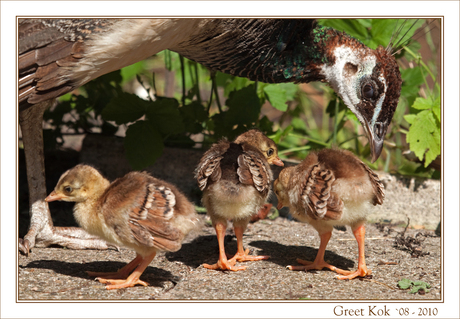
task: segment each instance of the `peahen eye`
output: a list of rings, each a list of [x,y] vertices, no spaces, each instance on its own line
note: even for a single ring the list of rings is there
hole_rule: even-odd
[[[368,83],[367,84],[366,83],[362,89],[362,94],[364,98],[368,99],[372,99],[374,95],[374,89],[372,85]]]
[[[269,157],[273,155],[274,153],[274,151],[271,147],[269,150],[268,148],[267,155],[268,157],[269,155]]]
[[[73,189],[71,189],[73,188],[69,186],[65,186],[64,189],[66,193],[71,193]]]

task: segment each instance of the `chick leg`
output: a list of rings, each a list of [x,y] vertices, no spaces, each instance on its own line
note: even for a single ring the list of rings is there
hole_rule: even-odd
[[[362,224],[353,229],[353,232],[358,244],[358,269],[355,271],[349,271],[337,272],[344,275],[342,276],[337,276],[337,278],[342,280],[345,279],[352,279],[358,277],[364,277],[371,274],[371,270],[366,267],[364,250],[365,252],[365,226],[366,225]]]
[[[358,277],[358,276],[363,277],[371,273],[366,267],[364,257],[364,244],[365,228],[363,224],[354,229],[353,232],[358,243],[359,254],[358,265],[358,270],[354,271],[349,271],[338,268],[329,264],[324,261],[324,256],[326,247],[329,240],[331,236],[332,232],[327,232],[320,235],[320,246],[316,257],[313,262],[297,259],[299,263],[306,266],[287,266],[287,269],[294,270],[305,270],[305,271],[314,269],[319,270],[326,268],[344,276],[337,276],[337,279],[343,280],[344,279],[352,279]]]
[[[46,247],[53,244],[56,244],[74,249],[84,249],[88,248],[97,249],[107,249],[108,246],[106,242],[96,237],[91,237],[85,232],[78,228],[64,228],[54,227],[52,221],[48,204],[44,200],[47,195],[46,193],[43,139],[43,131],[42,127],[43,119],[43,113],[54,101],[48,101],[36,105],[18,113],[24,145],[29,193],[30,211],[30,224],[28,232],[23,239],[19,239],[19,250],[28,257],[30,249],[35,246],[40,247]]]
[[[86,273],[90,276],[99,277],[95,279],[126,279],[133,270],[141,263],[142,259],[143,259],[141,255],[137,254],[136,258],[134,259],[129,263],[117,271],[115,272],[97,272],[87,271]]]
[[[237,239],[237,253],[228,261],[232,262],[241,261],[239,262],[248,261],[254,261],[267,259],[270,257],[268,256],[252,256],[248,255],[249,251],[249,249],[244,250],[243,243],[243,234],[245,230],[246,226],[247,225],[241,226],[243,225],[235,225],[234,228],[235,235]]]
[[[140,257],[141,261],[138,266],[134,271],[128,278],[124,279],[115,279],[97,278],[98,281],[104,284],[108,284],[106,287],[107,290],[124,288],[131,287],[138,285],[148,286],[149,284],[139,279],[142,274],[154,258],[157,252],[155,252],[145,257],[138,256],[129,264],[126,267],[131,264],[135,261]]]
[[[225,270],[230,270],[234,271],[245,270],[246,267],[238,267],[234,266],[236,262],[235,260],[231,261],[228,260],[225,253],[224,241],[226,229],[226,222],[218,221],[214,223],[214,227],[216,232],[219,248],[219,259],[216,264],[211,265],[207,264],[203,264],[204,268],[216,270],[218,269]]]
[[[329,264],[324,261],[324,258],[326,247],[331,237],[332,233],[331,230],[320,235],[320,246],[317,253],[315,260],[313,262],[300,259],[296,259],[298,263],[305,265],[306,266],[287,266],[287,269],[299,271],[303,270],[305,271],[314,269],[319,270],[324,269],[322,268],[327,268],[333,271],[337,271],[338,269],[336,267]]]

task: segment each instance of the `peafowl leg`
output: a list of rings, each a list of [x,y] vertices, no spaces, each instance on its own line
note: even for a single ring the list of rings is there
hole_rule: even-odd
[[[255,261],[267,259],[270,257],[268,256],[252,256],[248,255],[249,251],[249,249],[244,250],[243,243],[243,234],[245,230],[247,224],[243,226],[243,225],[234,224],[234,229],[235,235],[237,239],[237,253],[228,261],[232,262],[241,261],[239,262],[250,261]]]
[[[331,230],[320,235],[320,246],[317,253],[315,260],[313,262],[300,259],[297,259],[297,262],[305,266],[287,266],[287,269],[294,270],[298,270],[296,271],[303,270],[305,271],[310,270],[320,270],[324,268],[327,268],[335,272],[337,269],[336,267],[329,264],[324,260],[324,258],[326,247],[331,237],[332,233]]]
[[[47,101],[29,108],[19,113],[19,118],[24,145],[29,193],[30,211],[30,224],[28,232],[23,239],[19,239],[19,250],[23,253],[28,256],[30,250],[34,247],[45,247],[55,244],[74,249],[107,249],[109,246],[106,242],[96,237],[91,236],[81,229],[74,227],[54,227],[52,221],[48,204],[44,200],[47,195],[46,191],[42,124],[44,111],[55,101]]]
[[[95,278],[100,282],[104,284],[108,284],[106,287],[107,290],[124,288],[131,287],[138,285],[147,286],[149,284],[139,279],[142,274],[156,255],[156,251],[150,255],[143,257],[138,255],[132,262],[125,266],[126,269],[135,267],[135,264],[138,264],[137,268],[125,279],[107,278]]]
[[[364,257],[364,242],[365,228],[363,224],[354,229],[353,232],[358,242],[359,255],[358,264],[358,270],[354,271],[349,271],[338,268],[327,263],[324,259],[325,250],[328,242],[331,236],[332,232],[327,232],[320,235],[320,246],[316,257],[314,262],[297,259],[297,262],[305,266],[287,266],[288,269],[293,270],[320,270],[324,268],[327,268],[341,275],[336,277],[341,280],[346,279],[352,279],[358,277],[363,277],[372,273],[366,267]]]
[[[115,272],[97,272],[87,271],[86,273],[90,276],[95,277],[99,277],[96,279],[126,279],[133,270],[142,262],[143,258],[142,256],[138,255],[137,255],[135,259],[134,259],[129,263],[117,271]]]
[[[238,267],[234,266],[236,262],[235,260],[228,260],[225,252],[224,241],[227,223],[220,221],[216,221],[214,225],[217,237],[219,248],[219,258],[216,264],[211,265],[207,264],[203,264],[204,268],[216,270],[218,269],[223,270],[230,270],[234,271],[245,270],[246,267]]]
[[[358,244],[358,269],[355,271],[343,271],[343,273],[339,272],[338,273],[344,276],[337,276],[337,278],[342,280],[345,279],[352,279],[358,277],[364,277],[371,274],[371,270],[367,268],[365,261],[365,226],[366,225],[362,224],[353,229],[353,232]]]

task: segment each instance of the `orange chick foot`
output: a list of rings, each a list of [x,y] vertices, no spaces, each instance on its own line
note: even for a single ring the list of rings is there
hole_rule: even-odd
[[[316,260],[313,262],[300,259],[295,260],[299,263],[305,265],[303,266],[292,266],[290,265],[286,267],[287,269],[297,271],[319,270],[324,269],[322,268],[327,268],[333,271],[341,270],[327,263],[323,260],[318,261]]]
[[[247,249],[242,253],[238,252],[228,261],[231,262],[235,263],[236,261],[241,262],[248,261],[252,261],[265,260],[271,258],[268,256],[254,256],[248,255],[249,251],[249,249]]]
[[[133,287],[136,285],[148,286],[148,283],[145,282],[137,278],[129,279],[131,278],[125,279],[112,279],[100,278],[96,278],[100,283],[107,284],[106,288],[107,290],[124,288]]]
[[[234,260],[228,260],[226,261],[220,260],[215,264],[211,265],[207,264],[203,264],[203,267],[207,269],[216,270],[222,270],[239,271],[244,270],[247,268],[243,266],[235,266],[236,261]]]
[[[338,279],[340,280],[353,279],[357,277],[364,277],[370,275],[371,275],[372,271],[370,269],[364,268],[359,268],[355,271],[344,271],[346,270],[336,269],[339,271],[335,271],[338,273],[343,275],[338,275],[337,278]]]
[[[364,277],[371,274],[371,270],[367,269],[365,266],[357,269],[356,271],[350,271],[341,269],[336,267],[329,264],[324,261],[315,261],[313,262],[300,259],[297,259],[297,262],[305,266],[287,266],[286,268],[290,270],[298,271],[319,270],[324,269],[322,268],[327,268],[339,274],[336,279],[342,280],[349,279],[353,279],[357,277]]]

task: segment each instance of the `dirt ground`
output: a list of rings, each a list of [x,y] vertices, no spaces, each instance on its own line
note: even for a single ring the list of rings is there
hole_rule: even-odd
[[[33,248],[28,257],[18,254],[18,279],[17,300],[22,301],[49,300],[306,300],[441,300],[444,289],[441,285],[441,237],[434,231],[440,220],[440,181],[411,179],[386,175],[382,177],[387,192],[384,205],[369,215],[366,237],[366,263],[373,273],[371,277],[346,281],[337,280],[335,273],[327,270],[304,272],[297,272],[286,269],[286,265],[296,265],[296,258],[314,260],[319,244],[319,237],[311,226],[292,220],[284,209],[280,211],[280,216],[274,219],[265,219],[249,225],[244,235],[244,243],[254,255],[269,255],[269,260],[243,263],[248,269],[239,272],[215,271],[203,268],[202,263],[216,263],[218,256],[218,248],[214,229],[208,225],[206,215],[200,214],[203,224],[188,236],[181,249],[174,253],[159,253],[140,278],[149,283],[148,287],[139,286],[108,292],[104,286],[87,275],[85,271],[115,271],[133,259],[136,253],[126,249],[101,251],[64,249],[59,247]],[[62,152],[46,154],[47,189],[50,193],[59,177],[64,171],[80,162],[93,164],[111,179],[121,176],[129,170],[118,141],[84,139],[82,152]],[[192,172],[201,154],[191,150],[167,150],[155,166],[149,169],[156,176],[174,183],[190,198],[199,204],[199,196]],[[351,231],[334,230],[324,258],[337,267],[351,270],[357,268],[357,245]],[[28,222],[27,186],[23,159],[20,155],[19,190],[19,238],[27,232]],[[58,226],[73,226],[72,203],[53,203],[51,210],[54,224]],[[431,287],[425,294],[412,294],[397,287],[398,281],[404,278],[428,283]],[[227,230],[227,251],[231,254],[236,253],[236,242],[231,226]],[[409,217],[410,225],[420,229],[409,229],[402,235]],[[180,165],[174,162],[175,158],[182,161]],[[400,245],[395,244],[397,237]],[[405,242],[409,247],[402,247]]]
[[[250,225],[244,236],[244,242],[253,255],[268,255],[271,259],[245,263],[246,271],[214,271],[203,268],[202,263],[215,263],[218,257],[217,241],[213,229],[204,223],[201,228],[188,236],[181,249],[174,253],[160,253],[146,270],[141,278],[149,283],[148,287],[139,286],[113,291],[105,290],[105,286],[87,275],[85,271],[113,271],[120,268],[134,258],[135,252],[126,249],[101,251],[87,250],[80,251],[58,248],[34,248],[28,257],[19,255],[19,300],[203,300],[397,300],[413,299],[430,300],[441,300],[440,238],[433,231],[408,229],[404,236],[415,238],[416,233],[422,234],[421,252],[428,254],[415,259],[409,251],[394,247],[395,238],[404,228],[383,226],[373,224],[367,225],[366,242],[366,261],[373,274],[371,278],[341,281],[336,278],[336,274],[328,270],[304,272],[287,270],[286,265],[296,265],[296,258],[314,260],[320,240],[312,227],[281,216],[273,220],[265,219]],[[325,259],[339,268],[352,269],[357,268],[357,245],[350,230],[344,231],[334,230],[332,238],[327,248]],[[398,281],[404,278],[423,281],[430,284],[431,288],[427,294],[411,294],[397,287]],[[236,253],[236,241],[229,226],[227,233],[227,252]]]

